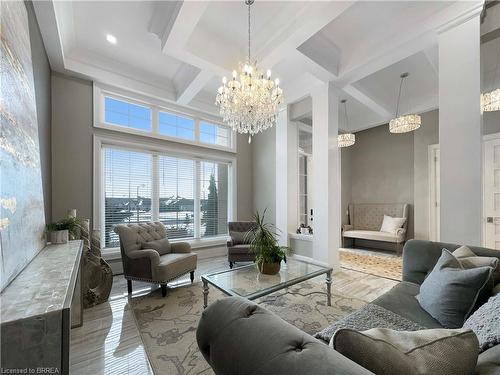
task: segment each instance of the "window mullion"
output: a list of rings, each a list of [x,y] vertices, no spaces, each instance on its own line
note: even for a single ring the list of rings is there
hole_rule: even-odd
[[[200,204],[201,200],[200,198],[201,188],[201,161],[195,161],[195,165],[194,188],[194,237],[198,239],[201,237],[201,208]]]
[[[151,199],[152,221],[159,221],[159,157],[157,154],[153,154],[152,161],[153,165],[152,166],[152,179],[151,183],[152,183]]]

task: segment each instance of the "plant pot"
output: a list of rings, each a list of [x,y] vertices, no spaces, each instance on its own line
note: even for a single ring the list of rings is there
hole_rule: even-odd
[[[49,237],[50,235],[50,242],[53,244],[63,244],[68,242],[69,234],[68,230],[62,230],[58,231],[51,231]]]
[[[273,275],[278,274],[280,270],[280,266],[281,262],[271,263],[262,263],[261,261],[258,265],[259,271],[263,274],[269,275]]]

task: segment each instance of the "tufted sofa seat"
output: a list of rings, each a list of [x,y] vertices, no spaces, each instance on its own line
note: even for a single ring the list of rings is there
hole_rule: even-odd
[[[381,242],[387,243],[395,245],[397,254],[401,253],[402,247],[406,239],[407,226],[409,218],[409,204],[349,204],[348,208],[350,224],[343,226],[342,236],[343,238],[343,246],[345,246],[346,239],[350,239],[354,243],[356,239]],[[383,221],[384,215],[395,217],[402,217],[406,218],[405,224],[394,233],[381,232],[380,229]]]
[[[190,272],[192,282],[194,279],[194,272],[197,266],[197,254],[191,252],[191,246],[185,242],[177,242],[173,243],[165,242],[168,246],[165,250],[160,252],[156,249],[148,248],[148,243],[152,243],[157,241],[167,239],[167,231],[164,225],[160,222],[148,222],[150,223],[128,224],[122,224],[115,227],[114,231],[119,235],[124,277],[127,279],[129,293],[131,293],[132,285],[132,280],[136,280],[149,282],[161,285],[163,295],[166,296],[166,287],[167,283]]]
[[[237,297],[228,297],[213,303],[204,310],[197,329],[197,342],[203,356],[218,375],[254,375],[275,374],[298,375],[310,374],[321,375],[333,374],[350,375],[363,375],[372,373],[295,327],[291,325],[269,311],[257,305],[253,302]]]

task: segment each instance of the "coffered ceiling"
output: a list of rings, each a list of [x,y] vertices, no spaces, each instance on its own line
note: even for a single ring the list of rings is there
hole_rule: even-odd
[[[439,29],[481,7],[483,1],[391,1],[383,2],[361,1],[257,1],[252,7],[252,54],[262,68],[271,68],[274,76],[279,76],[288,104],[305,99],[322,82],[332,81],[348,101],[350,125],[354,131],[385,123],[394,113],[400,73],[409,71],[407,103],[420,113],[437,107],[437,71],[438,67],[437,34]],[[215,92],[223,75],[229,76],[238,63],[245,61],[247,45],[247,8],[242,1],[151,1],[76,1],[72,2],[43,1],[33,2],[51,65],[54,70],[123,88],[216,114]],[[116,44],[110,44],[105,38],[109,34],[116,38]]]

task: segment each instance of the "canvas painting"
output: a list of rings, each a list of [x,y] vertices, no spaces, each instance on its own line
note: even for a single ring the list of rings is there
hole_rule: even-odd
[[[24,2],[12,1],[1,1],[1,88],[0,111],[1,118],[0,141],[0,264],[1,282],[0,289],[4,289],[45,245],[44,232],[45,223],[38,134],[38,128],[28,18],[27,11]]]

